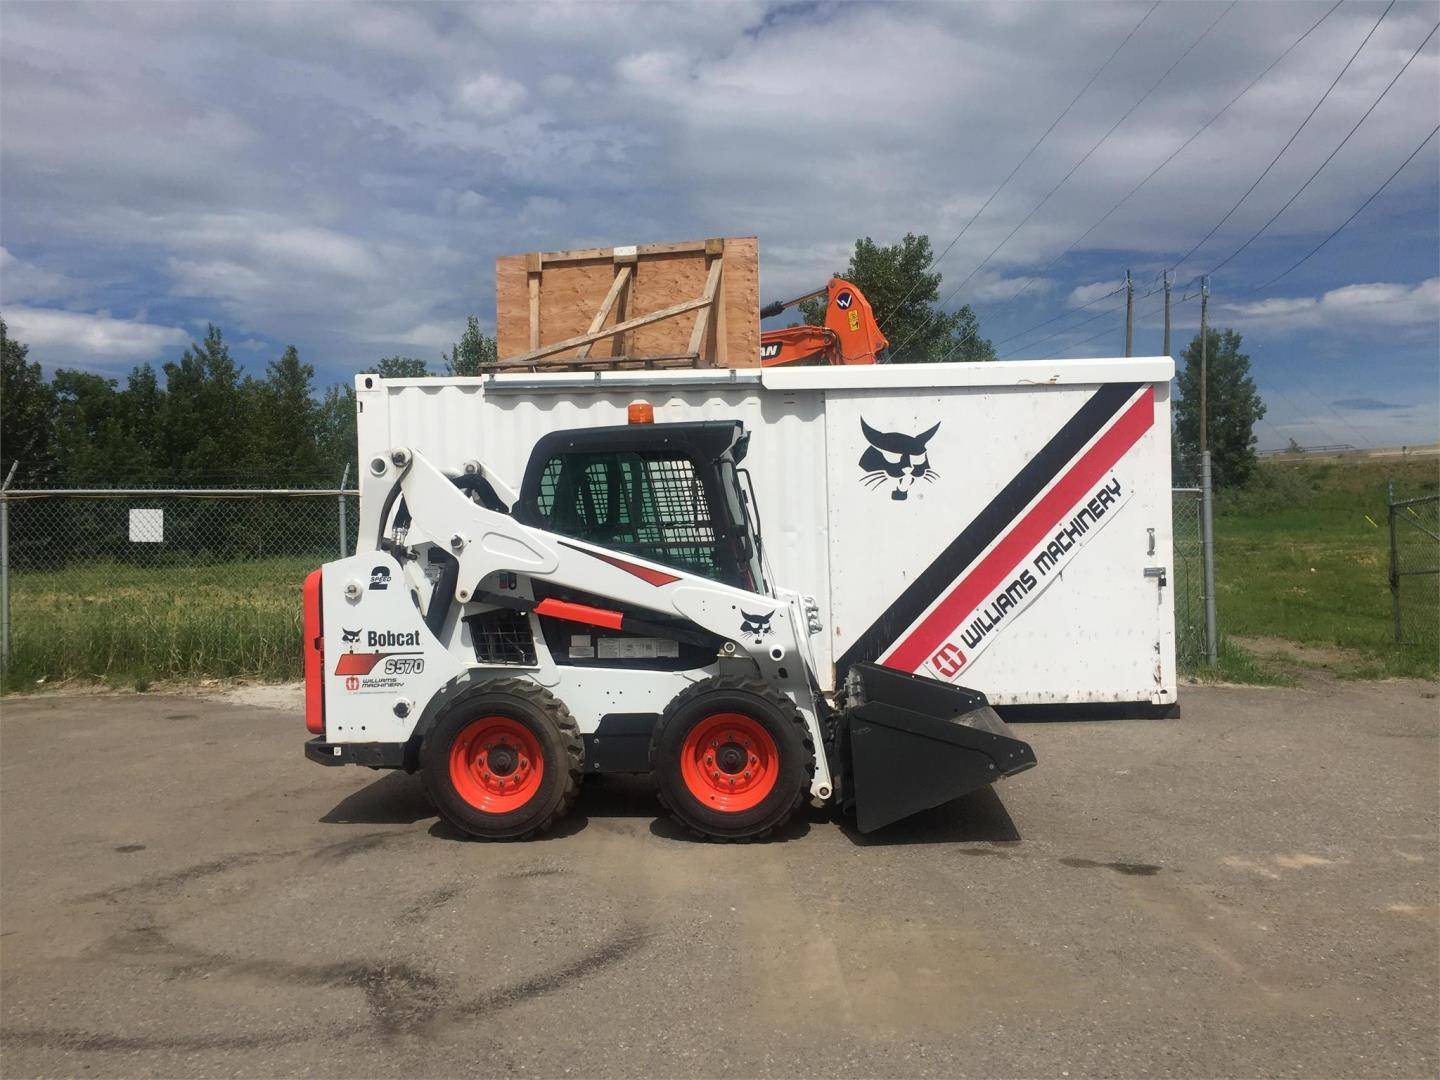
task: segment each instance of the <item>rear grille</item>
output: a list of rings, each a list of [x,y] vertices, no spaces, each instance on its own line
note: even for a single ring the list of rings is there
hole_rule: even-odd
[[[506,609],[469,616],[464,620],[470,629],[477,661],[485,663],[528,665],[533,666],[536,662],[536,652],[528,614]]]

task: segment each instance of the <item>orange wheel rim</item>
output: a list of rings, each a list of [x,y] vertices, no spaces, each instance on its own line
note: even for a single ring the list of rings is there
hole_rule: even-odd
[[[695,799],[711,810],[728,813],[744,812],[760,804],[776,787],[780,764],[778,748],[772,736],[757,719],[742,713],[719,713],[705,717],[691,729],[683,744],[681,752],[681,772],[686,788]]]
[[[528,803],[540,789],[544,774],[544,758],[539,741],[525,724],[505,716],[487,716],[473,721],[463,728],[452,744],[449,761],[450,775],[455,790],[466,803],[484,813],[502,814],[518,810]]]

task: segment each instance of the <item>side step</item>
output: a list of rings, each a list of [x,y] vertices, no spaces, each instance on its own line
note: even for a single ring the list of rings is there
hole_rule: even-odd
[[[846,706],[841,717],[841,754],[846,784],[844,807],[855,811],[859,830],[865,834],[925,809],[938,806],[1000,779],[1033,767],[1037,762],[1031,746],[1018,738],[978,692],[869,663],[852,665],[846,681]]]

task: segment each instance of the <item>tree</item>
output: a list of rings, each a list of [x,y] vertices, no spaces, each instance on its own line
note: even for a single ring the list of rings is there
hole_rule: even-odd
[[[423,359],[396,355],[380,359],[372,368],[366,369],[366,373],[377,374],[385,378],[415,378],[428,376],[426,363]]]
[[[124,412],[115,380],[90,372],[62,369],[55,372],[51,385],[55,403],[54,421],[55,447],[60,476],[67,485],[79,486],[110,481],[118,475],[128,480],[133,459],[130,431],[125,423]]]
[[[449,375],[478,375],[484,365],[494,364],[497,358],[497,340],[481,332],[477,318],[471,314],[467,319],[467,326],[460,342],[453,347],[449,355],[442,353]]]
[[[847,270],[837,275],[854,283],[865,294],[890,345],[890,362],[988,361],[996,358],[991,343],[979,335],[978,317],[968,304],[949,314],[936,307],[942,275],[928,270],[934,257],[928,236],[907,234],[900,243],[882,247],[868,237],[857,240]],[[807,323],[820,326],[824,318],[824,300],[811,300],[801,305]]]
[[[315,480],[320,468],[316,423],[318,407],[312,396],[313,367],[300,361],[297,350],[293,345],[286,348],[281,357],[268,365],[266,378],[256,386],[255,410],[256,428],[254,433],[257,463],[272,475],[278,474],[303,482]]]
[[[1240,350],[1242,336],[1229,328],[1222,331],[1209,328],[1206,339],[1208,440],[1215,486],[1241,486],[1248,482],[1257,469],[1254,426],[1267,412],[1250,375],[1251,358]],[[1199,461],[1201,338],[1198,332],[1183,354],[1183,365],[1178,375],[1179,400],[1175,404],[1175,438],[1177,453],[1186,460]]]
[[[351,483],[356,482],[357,441],[356,424],[356,400],[353,385],[336,385],[328,388],[316,411],[317,443],[322,475],[341,477],[346,462],[351,464]]]
[[[51,480],[54,468],[53,445],[53,392],[43,378],[40,363],[27,360],[29,348],[11,337],[4,321],[0,317],[0,481],[8,474],[14,462],[19,462],[15,483],[32,485]]]
[[[242,386],[238,371],[219,328],[209,324],[204,342],[191,344],[179,361],[164,364],[167,385],[162,415],[159,464],[173,482],[207,482],[233,478],[253,467],[253,386]]]

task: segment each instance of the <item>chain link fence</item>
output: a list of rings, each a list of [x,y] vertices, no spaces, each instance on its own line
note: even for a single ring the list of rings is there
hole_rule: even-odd
[[[9,491],[0,502],[2,553],[5,685],[13,690],[80,677],[143,683],[160,678],[249,675],[270,678],[300,677],[300,591],[304,576],[320,564],[354,548],[358,511],[356,493],[340,490],[96,489],[76,491]]]
[[[93,489],[70,491],[9,491],[0,496],[0,584],[3,588],[5,687],[21,689],[73,679],[145,682],[165,678],[251,676],[280,679],[300,678],[300,589],[305,575],[322,563],[355,550],[358,510],[357,492],[340,490],[146,489]],[[1180,487],[1173,492],[1174,577],[1177,661],[1183,671],[1206,661],[1201,488]]]
[[[1392,489],[1388,497],[1389,575],[1396,644],[1424,646],[1433,649],[1440,645],[1440,495],[1397,500]]]
[[[1206,612],[1204,598],[1202,491],[1200,487],[1177,487],[1172,490],[1173,592],[1177,667],[1182,671],[1194,670],[1207,662]]]

